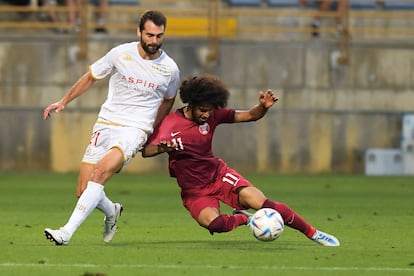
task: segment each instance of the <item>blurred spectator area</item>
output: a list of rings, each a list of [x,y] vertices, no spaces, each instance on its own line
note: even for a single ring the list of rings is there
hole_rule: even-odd
[[[412,41],[414,34],[414,0],[392,0],[386,1],[364,0],[332,0],[333,4],[339,1],[344,1],[346,5],[344,11],[338,12],[333,8],[322,13],[318,12],[318,1],[307,1],[303,7],[300,0],[211,0],[205,1],[183,0],[179,1],[171,0],[110,0],[110,4],[105,25],[109,36],[131,35],[131,31],[136,30],[139,15],[149,9],[160,9],[168,16],[167,37],[203,37],[209,39],[212,44],[217,44],[220,39],[226,39],[243,41],[306,41],[312,39],[310,22],[318,13],[322,18],[319,39],[338,41],[343,50],[352,41],[383,41],[387,40],[396,41]],[[70,8],[64,5],[65,0],[57,0],[55,5],[42,6],[40,0],[0,0],[0,31],[13,33],[17,30],[24,31],[38,31],[49,32],[58,28],[68,28],[72,27],[65,18]],[[81,24],[78,33],[80,43],[87,41],[89,35],[96,26],[94,18],[98,10],[97,0],[81,0],[81,6],[72,8],[81,13]],[[42,15],[55,11],[62,20],[55,22],[41,21]],[[335,22],[337,17],[341,17],[344,27],[343,32],[338,32]]]
[[[113,35],[128,33],[136,28],[139,15],[147,9],[157,8],[165,12],[168,17],[168,36],[193,36],[204,37],[213,35],[221,37],[244,40],[307,40],[311,31],[308,24],[317,13],[317,1],[307,1],[306,6],[301,6],[300,0],[215,0],[203,1],[183,0],[179,1],[167,0],[110,0],[106,26]],[[332,0],[331,2],[343,1],[347,2],[347,8],[341,15],[333,9],[322,13],[322,17],[325,22],[320,30],[321,34],[326,34],[328,39],[339,39],[334,22],[335,17],[342,17],[346,23],[346,32],[354,39],[363,39],[384,38],[411,39],[414,34],[414,0],[392,0],[386,1],[364,0]],[[36,29],[41,30],[55,28],[71,27],[65,18],[70,8],[65,5],[66,0],[47,0],[57,4],[44,6],[41,0],[0,0],[0,30],[13,29]],[[73,7],[86,18],[82,24],[84,28],[92,29],[96,27],[93,17],[98,11],[97,0],[81,0],[81,7]],[[47,22],[40,20],[41,16],[49,12],[56,12],[62,20],[58,22]]]

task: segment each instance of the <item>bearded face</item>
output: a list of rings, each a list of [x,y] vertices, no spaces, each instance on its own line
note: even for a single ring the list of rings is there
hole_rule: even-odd
[[[152,21],[147,21],[144,26],[146,27],[140,32],[140,44],[145,53],[149,56],[152,56],[157,54],[161,47],[163,42],[164,32],[164,26],[159,26],[155,25]]]
[[[142,47],[146,54],[151,55],[149,56],[156,54],[161,47],[162,46],[162,42],[160,43],[155,43],[149,42],[151,43],[146,43],[142,37],[141,36],[140,42]]]

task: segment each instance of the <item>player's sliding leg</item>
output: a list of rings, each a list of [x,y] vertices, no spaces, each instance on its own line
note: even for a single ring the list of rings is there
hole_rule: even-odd
[[[190,206],[188,210],[189,210],[192,217],[197,221],[199,225],[205,228],[212,234],[217,233],[228,232],[232,230],[241,225],[245,225],[247,223],[247,219],[245,215],[241,214],[234,215],[220,214],[220,205],[219,200],[215,199],[211,197],[201,197],[197,199],[192,201],[184,201],[188,204],[185,204],[186,207]]]
[[[324,246],[339,246],[340,244],[339,240],[334,236],[323,232],[318,230],[317,230],[313,236],[310,238],[314,241]]]
[[[244,216],[245,216],[246,220],[246,221],[245,225],[249,225],[252,218],[253,214],[249,213],[248,211],[244,210],[233,209],[233,215],[237,215],[240,214]]]
[[[303,233],[310,239],[322,245],[327,246],[339,246],[340,244],[337,238],[332,235],[323,232],[318,230],[307,222],[299,215],[288,206],[286,204],[278,202],[274,202],[268,199],[266,199],[262,207],[263,208],[271,208],[276,210],[280,213],[284,220],[285,225],[286,225]]]
[[[246,216],[242,214],[230,215],[222,214],[215,218],[207,227],[207,228],[212,235],[215,233],[229,232],[241,225],[246,225],[248,221],[247,220]]]

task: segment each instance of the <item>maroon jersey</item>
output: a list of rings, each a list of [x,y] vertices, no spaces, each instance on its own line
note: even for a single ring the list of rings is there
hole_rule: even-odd
[[[215,129],[219,124],[226,123],[234,123],[235,110],[224,108],[214,110],[205,124],[199,125],[185,117],[183,113],[183,109],[179,109],[165,117],[159,127],[151,137],[149,142],[155,145],[164,140],[169,141],[173,141],[177,146],[177,150],[169,153],[169,165],[170,175],[177,178],[177,182],[182,189],[188,189],[201,187],[215,182],[218,172],[225,164],[223,160],[213,155],[212,148],[212,140]]]

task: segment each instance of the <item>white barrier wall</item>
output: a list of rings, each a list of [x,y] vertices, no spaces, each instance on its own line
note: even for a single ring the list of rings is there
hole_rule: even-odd
[[[403,117],[403,125],[402,132],[401,147],[404,157],[404,174],[409,175],[414,175],[414,114],[405,114]]]

